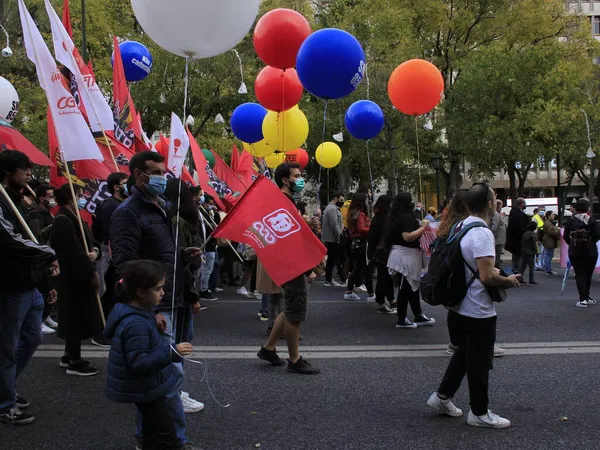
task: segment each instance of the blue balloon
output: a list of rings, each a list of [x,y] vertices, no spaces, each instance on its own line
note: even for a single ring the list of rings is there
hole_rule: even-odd
[[[263,140],[262,124],[264,119],[267,114],[267,109],[261,105],[256,103],[246,103],[237,107],[233,112],[230,123],[232,131],[237,138],[244,142],[252,144]]]
[[[124,68],[126,81],[131,82],[136,82],[145,79],[149,74],[152,68],[153,59],[149,50],[141,43],[134,41],[125,41],[119,45]],[[114,65],[114,51],[111,60],[111,64]]]
[[[382,130],[384,126],[384,114],[381,108],[374,102],[366,100],[361,100],[352,104],[347,111],[345,117],[345,124],[348,131],[352,136],[358,139],[367,140],[375,138]]]
[[[313,33],[305,40],[300,49],[297,58],[297,72],[302,85],[312,94],[318,97],[326,99],[339,99],[352,93],[359,85],[365,74],[366,67],[364,51],[355,37],[343,30],[330,28],[320,30]]]

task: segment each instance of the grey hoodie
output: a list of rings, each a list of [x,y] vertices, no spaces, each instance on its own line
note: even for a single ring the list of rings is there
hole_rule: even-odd
[[[343,223],[341,211],[336,205],[330,203],[326,208],[323,215],[322,235],[321,236],[323,242],[338,243],[340,235],[343,229]]]

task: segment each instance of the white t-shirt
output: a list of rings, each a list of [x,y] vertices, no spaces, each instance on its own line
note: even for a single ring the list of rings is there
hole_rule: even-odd
[[[461,241],[461,250],[464,260],[472,268],[477,271],[477,258],[486,257],[490,257],[495,258],[495,239],[491,230],[487,226],[474,228],[468,231]],[[494,303],[489,296],[481,281],[477,278],[470,286],[464,299],[460,304],[449,309],[451,309],[461,315],[473,318],[484,319],[496,316],[496,312]],[[480,222],[485,224],[485,221],[477,217],[471,216],[463,221],[463,226],[476,222]],[[465,265],[465,272],[467,283],[473,276],[473,272]]]

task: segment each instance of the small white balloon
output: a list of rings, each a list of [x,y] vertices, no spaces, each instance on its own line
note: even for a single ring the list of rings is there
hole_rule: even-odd
[[[587,153],[586,152],[586,157],[592,159],[590,158],[594,158],[596,156],[592,148],[590,147],[589,146]]]
[[[246,84],[243,81],[242,83],[239,89],[238,88],[238,93],[243,95],[248,93]]]
[[[333,139],[338,142],[343,142],[344,140],[344,136],[343,132],[340,132],[340,133],[333,135]]]
[[[19,97],[17,92],[13,85],[6,79],[0,76],[0,117],[11,123],[15,118],[18,112],[19,104]]]
[[[195,120],[193,116],[189,114],[186,120],[186,125],[194,126]]]
[[[208,58],[224,53],[238,44],[248,32],[252,26],[258,13],[260,0],[178,0],[174,3],[163,0],[131,0],[132,5],[136,18],[146,33],[160,46],[170,52],[183,57],[198,58]]]
[[[220,124],[225,123],[225,121],[222,115],[223,114],[218,113],[215,117],[215,124]]]
[[[424,129],[428,131],[432,131],[433,129],[433,123],[431,119],[429,118],[427,118],[423,126]]]

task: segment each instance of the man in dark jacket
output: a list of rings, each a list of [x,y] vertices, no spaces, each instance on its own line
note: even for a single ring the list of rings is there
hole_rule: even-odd
[[[173,342],[181,335],[182,331],[176,322],[179,308],[183,307],[182,297],[183,273],[179,269],[174,277],[176,257],[181,259],[177,261],[177,267],[181,269],[187,263],[187,259],[200,254],[199,249],[192,248],[177,252],[171,217],[165,201],[161,196],[165,191],[167,183],[164,157],[158,153],[147,151],[138,153],[131,159],[129,167],[131,175],[135,180],[130,197],[121,204],[112,215],[110,227],[110,245],[117,278],[119,278],[124,265],[128,261],[148,259],[161,263],[166,273],[165,293],[156,311],[156,319],[160,330]],[[185,440],[186,422],[176,421],[177,436]],[[193,401],[186,393],[182,393],[182,400],[185,406]],[[182,365],[178,363],[177,367],[182,382],[183,378]],[[141,424],[138,420],[138,437],[141,437]],[[181,386],[179,382],[177,395]]]
[[[524,198],[518,198],[515,203],[510,212],[509,217],[505,247],[507,251],[511,252],[512,256],[512,267],[513,273],[518,273],[520,262],[522,256],[521,243],[522,236],[527,230],[530,220],[524,211],[526,207],[526,202]]]
[[[34,235],[39,242],[42,230],[52,224],[54,216],[50,211],[57,206],[54,196],[54,187],[45,184],[37,187],[35,191],[36,199],[30,206],[27,212],[28,216],[27,221]]]
[[[21,202],[22,198],[21,191],[31,176],[32,163],[26,155],[19,151],[7,151],[0,153],[0,182],[9,198],[0,193],[0,265],[0,423],[15,425],[29,424],[35,420],[34,416],[24,413],[21,409],[29,406],[29,402],[24,398],[16,394],[16,382],[41,342],[41,330],[44,301],[37,287],[40,283],[45,282],[50,275],[54,275],[59,271],[54,251],[50,247],[38,245],[27,238],[26,228],[22,224],[26,215]]]

